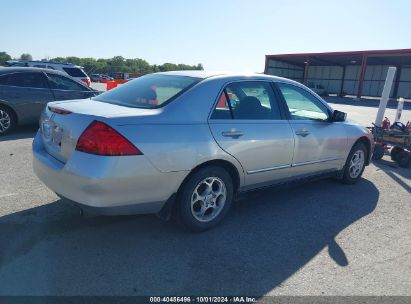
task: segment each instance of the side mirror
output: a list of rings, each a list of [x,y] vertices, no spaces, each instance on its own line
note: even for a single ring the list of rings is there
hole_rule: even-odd
[[[335,110],[334,110],[332,114],[331,121],[334,122],[344,122],[346,120],[347,114],[347,113],[341,111]]]

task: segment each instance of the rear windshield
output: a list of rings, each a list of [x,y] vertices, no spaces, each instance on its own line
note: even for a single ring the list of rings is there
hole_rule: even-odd
[[[92,99],[100,101],[130,107],[143,108],[156,108],[161,106],[170,101],[200,81],[199,78],[188,77],[184,76],[162,75],[151,74],[133,80],[121,85],[115,89],[104,93]]]
[[[77,68],[68,68],[64,67],[63,70],[69,75],[73,77],[87,77],[87,75],[81,70],[83,69]]]

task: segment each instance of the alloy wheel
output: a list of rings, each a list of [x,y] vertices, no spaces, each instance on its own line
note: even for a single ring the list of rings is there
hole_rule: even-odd
[[[357,150],[353,155],[350,162],[349,171],[350,177],[354,179],[355,178],[357,178],[361,173],[364,166],[365,160],[365,156],[364,151],[360,150]]]
[[[9,114],[5,111],[0,109],[0,133],[3,133],[7,131],[10,127],[11,123],[11,119]]]
[[[220,178],[216,177],[208,177],[199,182],[195,188],[191,196],[191,212],[195,219],[201,222],[209,222],[216,218],[220,214],[223,209],[226,202],[227,196],[227,191],[226,187],[224,183]]]

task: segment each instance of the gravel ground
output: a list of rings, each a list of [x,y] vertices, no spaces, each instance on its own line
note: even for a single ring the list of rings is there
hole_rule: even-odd
[[[33,175],[30,149],[34,127],[21,129],[17,132],[0,140],[0,295],[276,295],[411,295],[411,169],[399,168],[387,157],[367,167],[363,178],[357,185],[347,186],[332,180],[317,181],[290,188],[278,188],[251,193],[236,203],[224,223],[214,230],[200,234],[190,234],[172,221],[164,222],[153,216],[100,217],[89,214],[81,217],[77,209],[61,201]],[[368,124],[375,116],[375,109],[335,104],[335,108],[347,111],[352,119]]]

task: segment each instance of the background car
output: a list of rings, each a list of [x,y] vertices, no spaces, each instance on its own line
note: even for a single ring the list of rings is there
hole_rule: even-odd
[[[102,79],[104,79],[110,81],[114,80],[114,78],[104,74],[102,75]]]
[[[101,82],[103,80],[112,81],[113,79],[113,78],[107,75],[103,74],[92,74],[91,76],[91,80],[94,82]]]
[[[74,79],[61,72],[47,69],[35,68],[10,68],[0,68],[0,135],[3,135],[11,131],[16,125],[20,125],[38,122],[42,111],[48,102],[72,99],[82,99],[96,96],[98,92],[90,88],[85,84]]]
[[[172,212],[188,227],[195,231],[204,231],[217,225],[227,213],[234,197],[241,192],[311,177],[332,176],[340,178],[344,183],[352,184],[358,181],[371,158],[373,139],[368,129],[345,120],[347,114],[332,109],[326,102],[300,83],[268,75],[210,73],[202,71],[182,71],[147,75],[126,83],[89,100],[78,100],[50,103],[42,115],[40,129],[33,142],[34,171],[47,186],[60,196],[77,203],[84,209],[91,209],[104,214],[157,213],[166,219]]]
[[[33,67],[50,69],[59,71],[64,73],[79,81],[84,82],[88,86],[90,86],[90,78],[83,69],[83,67],[68,63],[54,62],[39,61],[17,60],[10,60],[6,62],[6,66],[11,67]]]
[[[310,89],[316,93],[321,96],[328,96],[328,92],[327,91],[322,85],[314,83],[309,83],[308,86]]]
[[[102,79],[101,74],[91,74],[90,77],[91,81],[94,82],[98,82]]]

